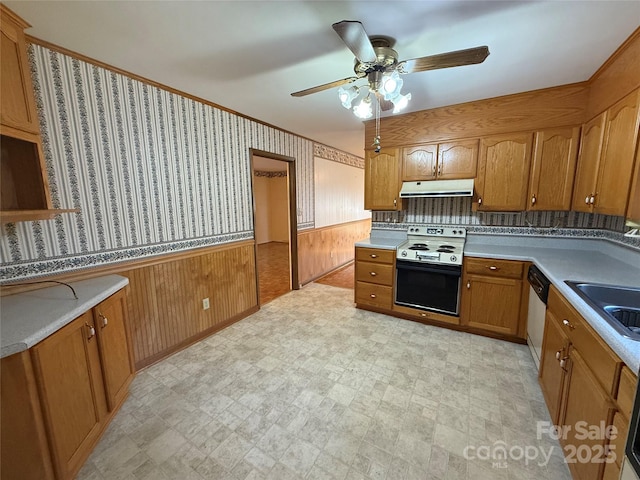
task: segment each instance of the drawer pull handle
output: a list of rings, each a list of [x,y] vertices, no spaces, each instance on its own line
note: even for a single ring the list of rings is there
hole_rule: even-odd
[[[101,319],[101,327],[104,328],[108,325],[108,321],[107,317],[102,314],[99,314],[99,318]]]
[[[478,200],[478,205],[482,205],[483,201],[482,202],[482,197],[479,197]]]
[[[377,297],[376,294],[370,294],[370,297],[374,299]]]
[[[563,370],[565,368],[566,362],[566,358],[564,358],[560,360],[560,366]]]
[[[531,201],[531,205],[535,205],[536,201],[536,196],[534,195],[536,194],[532,195]]]
[[[492,271],[496,271],[500,269],[498,268],[500,267],[494,266],[493,265],[488,267],[487,268]]]
[[[590,200],[590,196],[588,194],[585,198],[585,204],[589,205]]]
[[[595,195],[591,195],[589,202],[589,204],[593,205],[595,202]]]
[[[378,274],[375,272],[370,272],[371,277],[372,276],[376,276]]]
[[[561,355],[561,351],[557,351],[555,357],[558,360],[560,360]]]
[[[370,257],[372,258],[376,258],[379,256],[375,254],[370,254]]]
[[[567,326],[568,327],[572,330],[575,328],[568,319],[563,319],[562,321],[563,325]]]

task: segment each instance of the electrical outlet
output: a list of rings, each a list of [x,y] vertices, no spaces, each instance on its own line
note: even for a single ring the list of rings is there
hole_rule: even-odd
[[[202,300],[203,310],[206,310],[210,308],[210,301],[208,297]]]

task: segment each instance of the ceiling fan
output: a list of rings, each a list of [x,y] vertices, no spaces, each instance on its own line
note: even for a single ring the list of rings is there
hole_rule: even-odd
[[[354,114],[360,118],[372,117],[370,92],[377,98],[379,109],[386,110],[394,109],[394,114],[406,106],[411,94],[402,95],[400,91],[403,82],[399,75],[452,67],[482,63],[489,54],[488,46],[483,46],[406,60],[398,61],[398,53],[393,49],[394,39],[384,36],[368,36],[361,22],[344,20],[331,25],[355,56],[354,76],[335,81],[292,93],[293,97],[300,97],[340,86],[339,97],[345,108],[351,108],[351,104],[358,96],[361,87],[352,86],[348,88],[341,87],[366,77],[368,81],[367,87],[369,92],[354,109]]]

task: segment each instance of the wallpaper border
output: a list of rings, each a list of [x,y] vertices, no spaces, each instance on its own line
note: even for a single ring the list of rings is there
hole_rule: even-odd
[[[125,261],[142,259],[159,255],[173,253],[245,240],[253,240],[253,231],[247,232],[238,232],[226,235],[212,236],[159,244],[153,244],[117,250],[86,254],[50,258],[27,262],[12,262],[3,264],[0,270],[0,285],[57,274],[75,272],[96,267],[120,263]]]
[[[344,164],[358,168],[364,169],[364,159],[349,153],[341,151],[323,144],[314,143],[313,149],[314,153],[314,156]]]

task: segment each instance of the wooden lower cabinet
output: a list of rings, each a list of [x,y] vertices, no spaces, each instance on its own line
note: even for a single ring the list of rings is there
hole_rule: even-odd
[[[129,385],[133,379],[134,364],[132,350],[129,344],[126,329],[126,297],[123,289],[101,303],[93,309],[93,314],[100,354],[100,360],[104,377],[105,392],[108,410],[111,411],[121,404],[127,395]]]
[[[393,288],[395,268],[395,250],[378,249],[370,248],[362,248],[356,247],[355,282],[355,303],[359,304],[387,310],[391,310],[393,303]]]
[[[526,317],[524,309],[528,303],[528,291],[523,288],[528,285],[523,280],[525,262],[487,259],[470,258],[465,260],[461,290],[461,324],[473,328],[492,332],[508,336],[515,336],[524,338],[525,333],[523,328]]]
[[[91,311],[86,313],[32,348],[32,356],[52,452],[57,478],[70,478],[78,471],[102,429],[102,420],[107,411],[96,335]]]
[[[133,361],[126,327],[125,292],[121,290],[26,351],[2,359],[2,479],[48,479],[67,480],[75,477],[117,409],[127,396],[129,385],[134,376]],[[7,410],[16,397],[22,398],[21,403],[27,401],[33,412],[25,436],[23,424],[7,420],[13,413]],[[4,384],[12,377],[23,379],[22,385]],[[14,450],[20,451],[20,455],[8,456]],[[39,460],[30,463],[24,461],[30,458]],[[47,437],[43,443],[41,436]]]
[[[617,480],[619,476],[629,424],[628,418],[637,379],[561,294],[552,285],[548,301],[539,380],[552,420],[561,430],[560,442],[574,480]],[[609,432],[611,426],[616,428]]]
[[[563,395],[565,384],[565,374],[567,370],[567,366],[569,347],[569,340],[560,327],[558,321],[551,310],[547,310],[545,322],[545,329],[543,339],[540,369],[539,372],[539,382],[548,407],[551,419],[554,424],[558,425],[561,417],[561,410]]]
[[[614,406],[606,392],[602,388],[577,350],[571,349],[569,354],[570,368],[568,375],[568,383],[564,409],[564,417],[560,423],[567,437],[561,437],[561,442],[568,460],[574,460],[568,464],[575,480],[596,480],[602,477],[606,455],[605,448],[608,444],[608,440],[604,434],[596,434],[592,437],[585,435],[586,429],[611,425],[613,420]]]

